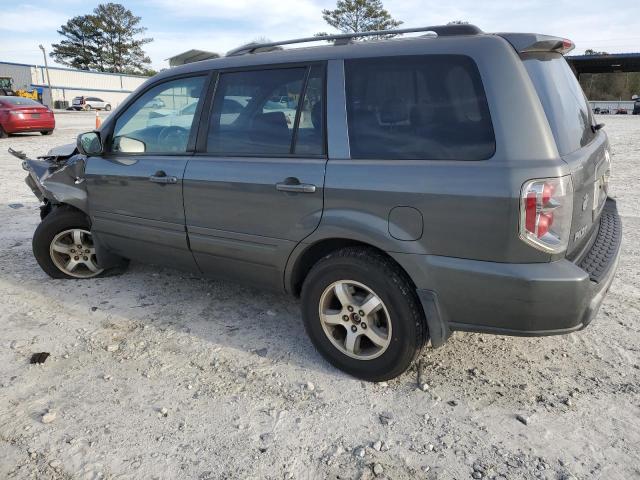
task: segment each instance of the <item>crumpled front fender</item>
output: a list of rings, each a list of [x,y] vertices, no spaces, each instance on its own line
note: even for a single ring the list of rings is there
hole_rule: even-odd
[[[25,181],[37,197],[42,201],[47,201],[53,204],[68,204],[88,214],[87,195],[84,178],[85,164],[86,157],[82,155],[74,155],[61,163],[48,159],[39,160],[23,159],[23,167],[29,174]]]

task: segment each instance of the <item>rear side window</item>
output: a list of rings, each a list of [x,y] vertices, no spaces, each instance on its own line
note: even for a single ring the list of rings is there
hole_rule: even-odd
[[[319,155],[323,153],[322,105],[323,83],[321,67],[314,66],[222,73],[219,78],[213,104],[208,135],[207,152],[225,155],[251,156],[300,154],[305,155]]]
[[[592,128],[592,120],[589,106],[586,98],[573,72],[563,57],[556,53],[542,53],[523,56],[524,64],[534,85],[542,104],[555,139],[560,154],[565,155],[577,150],[586,145],[594,138],[595,134]]]
[[[487,102],[478,69],[470,57],[459,55],[422,55],[351,60],[345,61],[347,104],[351,157],[357,159],[483,160],[491,157],[495,151],[495,139]]]

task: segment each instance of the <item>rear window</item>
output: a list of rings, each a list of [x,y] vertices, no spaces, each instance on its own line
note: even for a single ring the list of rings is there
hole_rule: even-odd
[[[524,64],[534,85],[542,104],[555,139],[560,155],[566,155],[577,150],[591,142],[595,135],[592,127],[593,123],[589,106],[586,98],[574,74],[566,61],[559,53],[541,53],[523,56]]]
[[[351,157],[357,159],[382,159],[481,160],[489,158],[495,153],[495,139],[487,101],[478,68],[470,57],[459,55],[423,55],[349,60],[345,62],[347,105]]]
[[[21,97],[7,96],[2,96],[1,102],[8,105],[25,106],[41,106],[43,105],[31,99]]]

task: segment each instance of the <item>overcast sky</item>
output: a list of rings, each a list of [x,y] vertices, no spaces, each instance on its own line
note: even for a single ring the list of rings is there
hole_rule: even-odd
[[[485,31],[510,31],[543,33],[571,38],[577,45],[575,53],[580,53],[589,48],[611,52],[640,52],[640,30],[638,26],[638,0],[450,0],[446,1],[414,0],[385,0],[384,5],[394,17],[405,22],[403,27],[411,27],[442,24],[454,20],[465,20],[475,24]],[[142,24],[148,28],[147,35],[155,40],[145,47],[156,69],[166,67],[168,57],[193,48],[223,53],[232,48],[260,37],[266,37],[275,40],[311,35],[319,31],[331,31],[321,18],[321,9],[335,6],[335,1],[313,0],[155,0],[139,1],[121,2],[144,20]],[[56,30],[72,16],[89,13],[99,3],[82,0],[49,0],[25,2],[14,0],[4,1],[0,14],[0,61],[36,64],[42,64],[42,55],[38,48],[41,43],[50,51],[50,45],[60,40]]]

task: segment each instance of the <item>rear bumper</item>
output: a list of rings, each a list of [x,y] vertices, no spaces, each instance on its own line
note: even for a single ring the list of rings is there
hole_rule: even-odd
[[[13,133],[54,130],[55,126],[55,119],[53,118],[42,117],[35,119],[30,118],[26,119],[10,119],[3,123],[3,129],[8,133]]]
[[[601,217],[598,234],[590,250],[574,262],[564,259],[544,264],[508,264],[426,255],[393,255],[407,270],[418,287],[418,294],[425,309],[433,345],[438,346],[445,342],[451,331],[457,330],[521,336],[538,336],[568,333],[585,328],[595,316],[613,280],[619,259],[622,233],[620,218],[614,200],[608,200]]]

